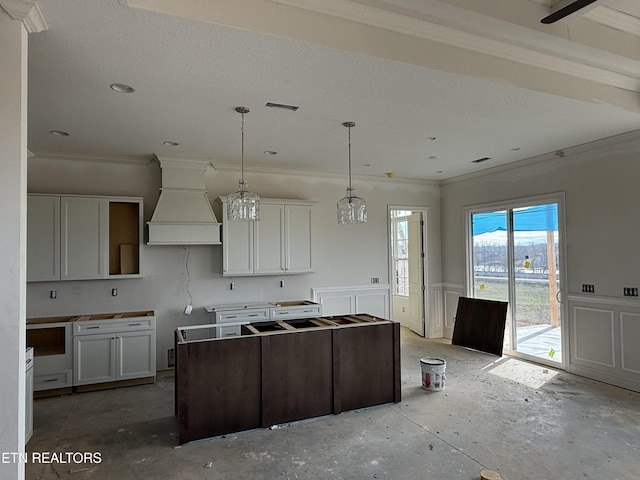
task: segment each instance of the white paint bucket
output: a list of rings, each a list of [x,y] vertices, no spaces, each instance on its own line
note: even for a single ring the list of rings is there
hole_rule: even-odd
[[[445,377],[446,361],[441,359],[433,358],[423,358],[420,360],[422,375],[422,387],[427,390],[432,391],[440,391],[444,389],[445,383]]]

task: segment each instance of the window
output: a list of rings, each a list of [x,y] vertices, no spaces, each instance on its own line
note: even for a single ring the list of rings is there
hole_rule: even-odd
[[[393,295],[409,296],[409,270],[408,247],[408,222],[407,218],[412,212],[406,211],[395,210],[391,212],[392,220],[392,245],[394,272]]]

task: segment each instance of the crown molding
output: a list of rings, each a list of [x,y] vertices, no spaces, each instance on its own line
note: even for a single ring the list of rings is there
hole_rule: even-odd
[[[29,150],[32,154],[31,158],[42,158],[58,160],[65,160],[91,162],[115,164],[124,164],[145,166],[155,162],[153,155],[145,155],[133,156],[119,155],[121,156],[113,155],[85,154],[62,152],[57,152],[37,150]]]
[[[506,39],[491,38],[485,34],[466,31],[459,27],[447,25],[348,0],[268,0],[272,2],[342,19],[369,26],[442,43],[511,61],[568,75],[621,89],[640,92],[640,71],[623,71],[612,65],[595,65],[589,58],[569,57],[559,52],[546,51],[533,43],[522,44]]]
[[[209,166],[213,171],[217,170],[211,158],[206,158],[182,156],[160,154],[154,153],[153,158],[159,163],[161,167],[178,168],[194,170],[206,170]]]
[[[11,18],[22,22],[28,33],[36,33],[48,30],[48,26],[36,1],[37,0],[0,0],[0,5],[2,9],[8,13]]]
[[[472,182],[481,178],[534,165],[555,162],[561,159],[564,166],[569,162],[579,162],[597,155],[606,155],[618,153],[640,152],[640,129],[630,132],[601,139],[533,157],[479,171],[443,180],[439,183],[442,186]]]
[[[28,158],[77,161],[113,164],[123,164],[145,166],[154,163],[158,164],[165,161],[172,163],[199,164],[206,163],[216,172],[239,172],[241,167],[227,164],[214,165],[211,159],[190,157],[172,156],[159,154],[143,155],[139,156],[84,154],[35,150],[28,150],[32,154]],[[308,170],[262,167],[250,167],[244,166],[245,172],[260,174],[302,176],[325,178],[346,178],[346,174]],[[374,181],[387,183],[394,182],[408,184],[439,186],[440,181],[434,180],[398,177],[396,176],[390,179],[383,174],[377,175],[360,175],[354,174],[353,178],[365,181]]]
[[[249,166],[244,166],[245,173],[248,172],[256,174],[300,176],[306,177],[346,179],[346,174],[340,173],[311,170],[293,169]],[[394,182],[406,184],[411,184],[427,186],[440,186],[440,180],[435,180],[412,178],[408,178],[396,176],[390,179],[384,174],[377,175],[369,174],[353,174],[352,178],[370,182],[390,183]],[[240,167],[234,165],[223,164],[216,164],[216,170],[222,172],[240,172]]]

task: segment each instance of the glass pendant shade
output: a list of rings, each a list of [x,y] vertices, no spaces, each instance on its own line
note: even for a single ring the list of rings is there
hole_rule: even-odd
[[[241,114],[242,118],[241,123],[241,143],[242,147],[241,154],[241,178],[239,182],[239,190],[228,196],[227,217],[229,221],[259,221],[259,213],[260,197],[256,194],[248,190],[247,184],[244,180],[244,115],[250,111],[247,107],[237,107],[236,111]]]
[[[337,218],[338,224],[350,224],[363,223],[367,222],[367,217],[366,204],[365,200],[358,196],[354,195],[354,190],[351,183],[351,128],[356,126],[355,122],[344,122],[343,125],[348,128],[348,186],[346,189],[346,196],[341,199],[337,202]]]
[[[353,194],[353,188],[347,188],[347,195],[337,202],[337,219],[339,224],[360,223],[365,223],[367,219],[366,202],[361,198]]]
[[[246,182],[241,180],[239,183],[239,190],[228,196],[227,217],[229,221],[255,221],[259,220],[259,211],[260,197],[256,194],[248,190]]]

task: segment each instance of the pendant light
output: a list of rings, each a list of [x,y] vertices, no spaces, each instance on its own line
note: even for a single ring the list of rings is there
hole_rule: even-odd
[[[352,187],[351,178],[351,128],[356,126],[355,122],[344,122],[343,126],[348,128],[348,186],[346,190],[346,196],[337,202],[337,218],[339,224],[345,224],[364,223],[367,221],[366,202],[361,198],[355,195]]]
[[[241,178],[239,182],[239,190],[228,196],[228,202],[227,217],[229,221],[255,221],[259,220],[259,211],[260,197],[256,194],[248,190],[246,182],[244,180],[244,115],[250,111],[248,107],[238,107],[234,110],[241,114],[241,140],[242,144],[241,155]]]

